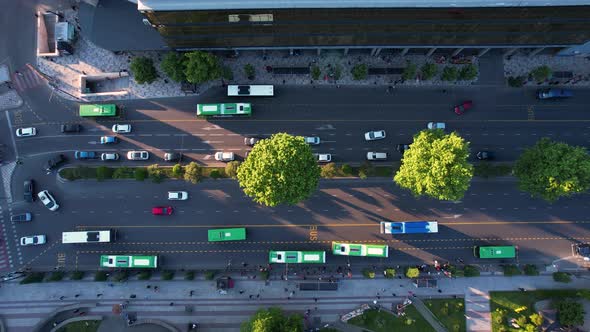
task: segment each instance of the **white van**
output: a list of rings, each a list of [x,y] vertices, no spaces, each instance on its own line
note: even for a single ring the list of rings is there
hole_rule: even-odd
[[[367,160],[380,161],[387,160],[387,153],[383,152],[368,152],[367,155]]]

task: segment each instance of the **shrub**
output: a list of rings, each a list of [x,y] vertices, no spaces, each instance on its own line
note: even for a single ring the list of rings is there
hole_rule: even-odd
[[[367,78],[368,74],[368,69],[367,65],[363,64],[358,64],[353,67],[351,71],[354,80],[363,80]]]
[[[520,275],[521,273],[520,269],[515,265],[510,264],[508,265],[503,265],[502,268],[503,268],[504,276],[511,276]]]
[[[193,162],[192,162],[185,166],[184,173],[184,179],[194,184],[195,184],[200,181],[201,175],[201,168],[197,163]]]
[[[522,76],[520,76],[514,77],[512,76],[508,78],[508,85],[511,87],[516,87],[514,88],[522,87],[526,81],[526,77]]]
[[[164,173],[162,169],[161,168],[160,169],[158,164],[152,164],[154,165],[149,165],[147,168],[147,172],[150,179],[155,183],[161,183],[164,178]]]
[[[396,270],[392,268],[387,268],[384,270],[384,274],[385,278],[392,279],[395,277]]]
[[[365,177],[374,175],[375,171],[375,169],[373,165],[370,162],[366,161],[360,166],[359,173],[359,177],[362,171],[365,175]]]
[[[139,167],[134,169],[134,174],[135,180],[140,181],[144,181],[147,175],[147,171],[146,169],[142,167]]]
[[[27,274],[24,279],[23,279],[18,283],[22,284],[39,283],[43,281],[45,274],[44,272],[34,272]]]
[[[229,80],[230,81],[234,79],[234,77],[232,69],[228,66],[223,66],[221,70],[221,75],[225,80]]]
[[[112,176],[113,179],[119,179],[130,178],[134,176],[134,172],[131,168],[123,166],[123,167],[116,168],[113,173]]]
[[[537,313],[534,313],[529,316],[529,317],[532,324],[536,326],[541,326],[542,324],[544,319],[543,316]]]
[[[525,275],[530,276],[535,276],[539,275],[539,272],[536,265],[528,264],[527,263],[524,267],[524,271]]]
[[[247,64],[245,65],[244,66],[244,72],[247,78],[251,80],[253,80],[255,77],[255,69],[252,64]]]
[[[456,68],[454,67],[448,66],[444,68],[442,73],[441,75],[441,79],[444,81],[456,81],[458,77],[458,72]]]
[[[341,172],[346,175],[352,175],[353,173],[353,169],[350,165],[346,164],[345,164],[341,166]]]
[[[138,280],[149,280],[151,278],[152,272],[148,270],[144,271],[141,271],[138,275]]]
[[[463,271],[465,277],[476,277],[480,275],[480,271],[475,267],[470,265],[466,265],[463,269],[464,273]]]
[[[193,271],[187,271],[186,270],[184,279],[187,280],[194,280],[195,276],[195,272]]]
[[[216,272],[217,271],[211,270],[207,270],[204,275],[206,280],[213,280],[215,278]]]
[[[337,175],[337,169],[335,164],[331,162],[321,167],[321,176],[325,178],[331,178]]]
[[[149,84],[155,81],[158,76],[152,60],[148,58],[144,57],[135,57],[132,61],[130,65],[130,69],[133,74],[135,80],[138,84],[142,84],[147,83]]]
[[[321,74],[321,70],[318,65],[313,65],[311,68],[311,76],[313,80],[318,80],[320,78]]]
[[[170,270],[166,270],[162,272],[162,280],[172,280],[174,277],[175,272]]]
[[[222,176],[219,170],[217,169],[212,169],[210,173],[210,177],[214,179],[218,179],[218,178],[222,177]]]
[[[370,279],[374,279],[375,277],[375,270],[366,268],[362,270],[362,273],[364,277]]]
[[[112,280],[116,282],[123,282],[127,281],[129,276],[129,272],[127,271],[122,271],[118,272],[114,275]]]
[[[180,178],[183,176],[184,172],[183,166],[179,164],[175,164],[172,168],[171,173],[172,176],[176,178]]]
[[[459,74],[458,76],[459,80],[472,80],[476,78],[478,74],[478,68],[473,64],[469,64],[465,66],[464,66],[460,69]]]
[[[73,280],[82,280],[85,274],[83,271],[74,271],[71,276],[70,279]]]
[[[515,319],[515,321],[518,325],[522,327],[526,325],[527,323],[527,317],[525,316],[519,316],[519,317]]]
[[[554,281],[558,282],[567,283],[571,282],[571,276],[569,273],[563,272],[555,272],[554,271],[553,276]]]
[[[358,173],[359,178],[364,179],[368,178],[367,177],[367,174],[365,170],[364,169],[360,169]]]
[[[438,72],[438,68],[436,64],[430,63],[425,63],[421,68],[422,79],[425,80],[429,80],[433,78]]]
[[[228,177],[235,179],[237,178],[237,171],[240,165],[240,162],[238,161],[231,161],[230,163],[229,161],[225,167],[225,172]]]
[[[268,280],[270,275],[270,272],[266,270],[264,270],[259,272],[261,280]]]
[[[186,80],[186,77],[184,71],[185,64],[184,63],[185,58],[183,54],[175,52],[168,52],[164,57],[161,63],[161,67],[164,72],[168,77],[174,81],[178,82],[182,82]]]
[[[410,267],[409,266],[406,270],[406,277],[411,279],[413,278],[417,278],[420,274],[420,272],[418,268]]]
[[[104,179],[108,179],[112,178],[113,172],[113,171],[111,168],[103,166],[100,166],[96,168],[96,177],[98,181],[103,181]]]
[[[95,273],[94,280],[95,281],[106,281],[108,277],[106,272],[102,271],[98,271]]]
[[[195,84],[200,84],[221,77],[222,71],[218,58],[210,53],[202,51],[192,51],[194,52],[185,53],[185,68],[184,73],[188,82]]]
[[[417,66],[414,64],[408,61],[402,73],[402,79],[405,80],[410,80],[415,78],[417,73]]]
[[[534,69],[530,72],[530,74],[536,82],[541,82],[551,78],[552,74],[552,70],[548,66],[544,65],[546,66],[540,66]]]
[[[48,277],[46,281],[52,282],[57,281],[61,281],[64,277],[65,273],[62,271],[54,271],[56,272],[52,272],[52,274]]]

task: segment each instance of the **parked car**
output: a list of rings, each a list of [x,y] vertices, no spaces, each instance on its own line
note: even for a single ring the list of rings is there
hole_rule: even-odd
[[[180,161],[181,159],[181,154],[179,153],[165,153],[164,156],[164,160],[169,162],[173,162]]]
[[[82,130],[82,126],[79,124],[62,124],[61,127],[61,132],[64,133],[72,133],[79,132]]]
[[[168,200],[187,200],[188,198],[188,193],[185,191],[169,191],[168,194]]]
[[[32,214],[28,212],[25,213],[14,215],[11,216],[11,221],[14,222],[24,222],[31,221],[32,219]]]
[[[66,159],[64,155],[62,154],[58,154],[60,155],[56,155],[50,159],[44,164],[43,169],[48,172],[49,172],[54,168],[58,166],[62,163],[66,161]]]
[[[310,145],[319,145],[320,143],[320,138],[316,136],[311,136],[313,137],[304,137],[305,143],[309,144]]]
[[[16,129],[16,136],[19,137],[26,137],[35,136],[37,132],[35,127],[28,127],[26,128],[20,128]]]
[[[101,160],[104,161],[114,161],[119,160],[120,157],[118,153],[102,153],[101,156]]]
[[[494,159],[494,153],[490,151],[478,151],[476,154],[476,158],[480,160],[490,160]]]
[[[557,99],[573,97],[573,91],[566,89],[555,88],[551,88],[549,89],[544,89],[537,91],[537,98],[542,100],[549,99]]]
[[[396,148],[398,152],[402,154],[402,155],[410,148],[410,144],[406,144],[402,143],[404,144],[397,144]]]
[[[155,215],[171,215],[173,211],[173,208],[170,206],[158,206],[152,208],[152,214]]]
[[[20,240],[20,244],[21,246],[38,245],[45,244],[46,242],[46,236],[44,235],[32,235],[34,236],[29,236],[21,237]]]
[[[24,200],[27,202],[33,202],[34,200],[34,180],[30,179],[31,180],[25,180],[24,183]]]
[[[81,160],[90,159],[95,159],[97,155],[96,154],[95,152],[91,151],[75,151],[75,159]]]
[[[377,131],[372,131],[366,132],[364,136],[366,141],[370,141],[383,139],[386,137],[386,133],[384,130],[381,130]]]
[[[579,243],[574,245],[574,249],[575,253],[576,256],[580,256],[584,261],[590,261],[590,244],[584,243]]]
[[[148,160],[149,158],[149,153],[146,151],[129,151],[127,154],[127,159],[130,160]]]
[[[51,211],[55,211],[59,209],[59,206],[54,198],[48,191],[49,190],[44,190],[40,192],[37,195],[41,202]]]
[[[244,140],[244,144],[248,146],[253,146],[261,140],[261,138],[257,137],[245,137]]]
[[[432,130],[433,129],[442,129],[444,130],[446,126],[444,122],[429,122],[427,126],[427,128]]]
[[[457,115],[461,115],[465,113],[468,110],[472,108],[473,104],[471,100],[467,101],[465,101],[462,103],[454,107],[454,111]]]
[[[319,163],[326,163],[331,162],[331,154],[316,154],[315,153],[316,159]]]
[[[218,152],[216,153],[215,154],[215,160],[220,161],[226,162],[233,161],[234,159],[234,153],[232,152]]]
[[[366,156],[367,160],[382,161],[387,160],[387,153],[383,152],[368,152]]]
[[[114,124],[112,127],[112,131],[115,133],[130,133],[131,131],[131,125],[127,124]]]
[[[117,140],[116,136],[102,136],[100,139],[100,143],[103,144],[112,144],[117,143]]]

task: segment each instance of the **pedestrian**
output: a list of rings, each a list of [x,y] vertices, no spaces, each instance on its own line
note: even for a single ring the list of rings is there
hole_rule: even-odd
[[[102,293],[98,293],[97,296],[97,298],[101,297],[103,294]]]
[[[318,301],[318,298],[314,298],[314,300],[317,304]]]
[[[155,292],[159,292],[159,287],[158,286],[154,286],[154,290]]]
[[[287,292],[288,292],[288,288],[284,288],[284,291]]]
[[[526,289],[521,287],[517,289],[521,290],[519,291],[526,292]]]
[[[146,288],[149,289],[151,288],[151,285],[147,285]]]
[[[170,304],[168,305],[173,306],[174,304],[174,302],[170,302]]]
[[[240,290],[239,293],[239,294],[243,294],[245,291],[244,290]]]
[[[79,294],[75,294],[75,296],[73,297],[77,298],[81,295]]]
[[[260,298],[260,294],[257,294],[256,298]]]
[[[189,292],[189,296],[192,297],[194,293],[194,291],[192,290]]]
[[[34,16],[37,18],[40,16],[36,13],[34,13]]]
[[[252,299],[253,297],[253,295],[249,295],[249,298]]]
[[[110,282],[109,287],[114,287],[114,285],[115,284],[111,283]]]
[[[440,289],[438,289],[438,293],[442,293],[442,290]]]
[[[396,293],[392,293],[392,296],[395,297],[397,296]]]
[[[78,313],[80,311],[79,307],[78,309],[76,309],[72,312],[74,313]]]
[[[377,299],[380,299],[380,296],[378,294]]]
[[[83,75],[87,75],[88,74],[84,71],[82,71]]]
[[[17,71],[15,71],[15,74],[19,76],[24,76],[21,72]]]

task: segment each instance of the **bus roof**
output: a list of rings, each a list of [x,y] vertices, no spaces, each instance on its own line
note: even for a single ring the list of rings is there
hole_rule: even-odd
[[[246,240],[246,228],[226,228],[224,229],[214,229],[208,230],[208,241],[223,241],[242,240]]]
[[[476,246],[474,251],[477,257],[485,259],[487,258],[491,259],[496,258],[516,258],[516,246]]]
[[[86,104],[84,105],[80,105],[79,110],[79,116],[112,116],[116,115],[116,104]]]

